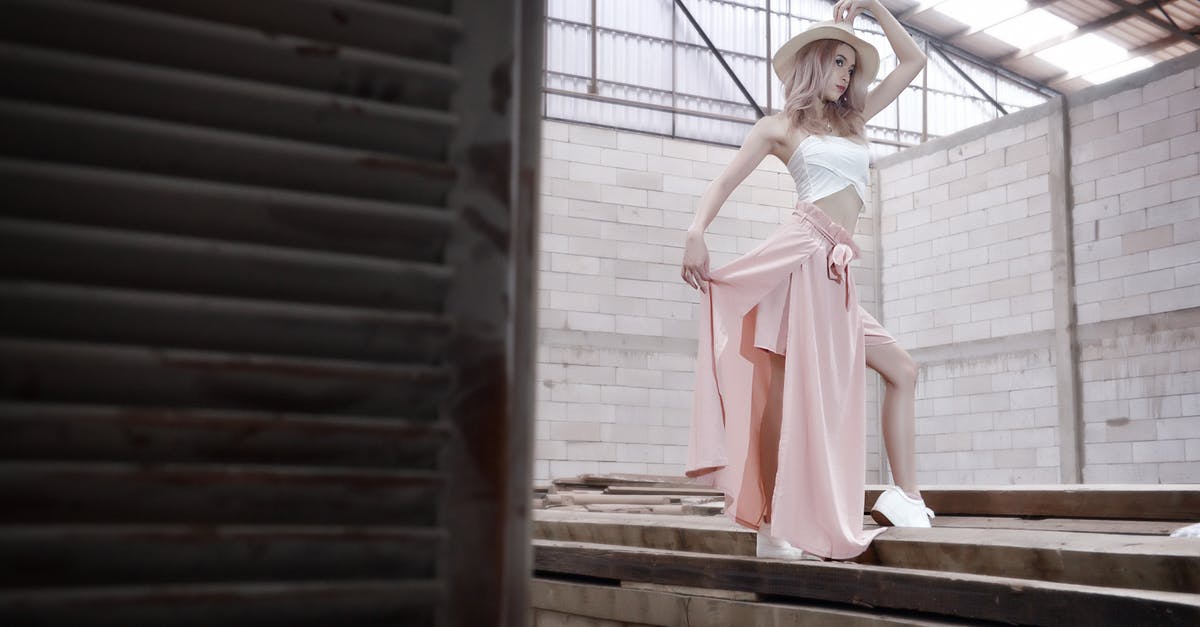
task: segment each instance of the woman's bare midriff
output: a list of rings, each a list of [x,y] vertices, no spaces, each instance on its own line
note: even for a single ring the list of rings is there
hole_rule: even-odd
[[[841,190],[814,201],[814,203],[833,220],[852,234],[855,232],[856,224],[863,203],[853,185],[848,185]]]

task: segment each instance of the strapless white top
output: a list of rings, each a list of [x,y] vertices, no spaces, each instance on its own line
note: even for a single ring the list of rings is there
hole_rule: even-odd
[[[843,189],[848,184],[853,184],[863,203],[859,213],[865,211],[869,158],[869,150],[867,146],[844,137],[829,135],[809,135],[799,144],[787,163],[787,167],[795,182],[799,198],[811,202]]]

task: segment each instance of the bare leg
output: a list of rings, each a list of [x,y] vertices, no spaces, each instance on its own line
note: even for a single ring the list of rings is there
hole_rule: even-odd
[[[883,436],[893,476],[897,485],[912,498],[921,498],[916,478],[914,414],[915,410],[915,389],[917,373],[917,366],[910,356],[897,342],[868,346],[866,350],[866,364],[881,375],[885,382],[885,393],[882,405]]]
[[[770,507],[773,495],[778,465],[778,453],[782,414],[784,356],[770,352],[771,368],[770,373],[771,379],[765,407],[763,411],[759,442],[763,492],[767,500],[766,513],[763,520],[770,522],[771,518]]]

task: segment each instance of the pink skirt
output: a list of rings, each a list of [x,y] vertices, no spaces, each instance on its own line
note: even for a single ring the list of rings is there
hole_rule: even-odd
[[[741,525],[758,529],[770,503],[772,534],[807,552],[837,559],[857,557],[882,529],[866,531],[863,526],[865,478],[865,346],[896,341],[858,304],[857,293],[847,265],[860,254],[852,235],[811,202],[800,201],[791,215],[761,245],[727,265],[710,272],[709,293],[701,295],[696,380],[686,474],[725,492],[725,514]],[[782,415],[773,492],[768,495],[759,468],[759,424],[770,379],[770,352],[784,355]]]

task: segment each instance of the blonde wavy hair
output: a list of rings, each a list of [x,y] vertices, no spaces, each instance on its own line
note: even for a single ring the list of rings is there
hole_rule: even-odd
[[[834,71],[833,62],[837,48],[845,42],[834,39],[819,39],[808,44],[796,52],[796,58],[787,74],[784,83],[785,102],[784,111],[791,127],[798,127],[812,134],[822,135],[827,133],[826,129],[818,126],[819,117],[811,113],[818,107],[824,107],[824,118],[829,120],[836,134],[865,139],[865,119],[863,113],[868,85],[857,71],[853,72],[847,89],[836,102],[824,102],[821,95]]]

